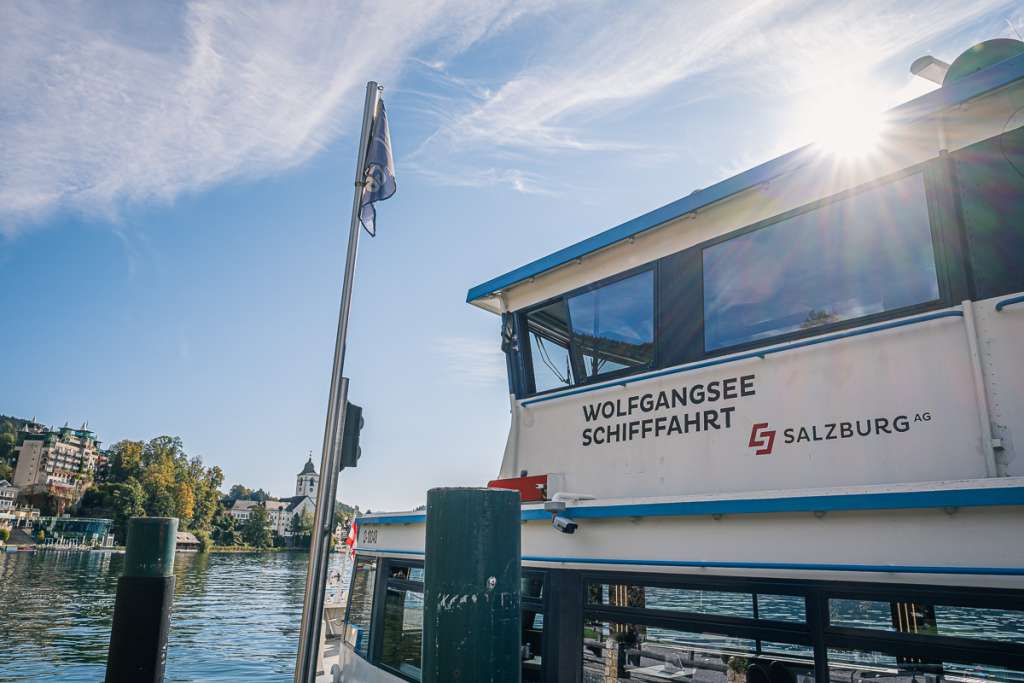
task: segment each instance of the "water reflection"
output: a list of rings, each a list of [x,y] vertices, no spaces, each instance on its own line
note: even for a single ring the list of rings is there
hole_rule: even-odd
[[[167,682],[218,681],[283,681],[292,676],[304,586],[307,555],[298,553],[178,554],[175,560],[176,585],[166,678]],[[0,681],[15,683],[53,679],[96,682],[103,679],[117,579],[123,570],[124,556],[101,553],[0,553],[0,640],[6,645],[0,662]]]

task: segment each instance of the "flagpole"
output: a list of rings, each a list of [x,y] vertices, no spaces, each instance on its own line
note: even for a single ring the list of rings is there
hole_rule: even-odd
[[[364,176],[370,135],[380,100],[380,88],[376,82],[370,80],[367,84],[357,161],[354,192],[328,406],[323,443],[320,480],[316,504],[314,528],[312,534],[294,679],[295,683],[315,683],[319,659],[317,655],[319,649],[330,546],[329,541],[332,532],[337,484],[340,467],[340,444],[344,423],[347,399],[348,381],[343,375],[347,333],[360,229],[360,203],[365,182]]]

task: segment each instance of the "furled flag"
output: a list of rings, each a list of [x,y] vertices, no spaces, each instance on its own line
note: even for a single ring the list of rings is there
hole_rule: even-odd
[[[372,124],[364,174],[365,181],[360,202],[360,222],[371,236],[375,236],[375,202],[388,199],[396,192],[397,188],[389,130],[385,108],[381,99],[379,111]]]
[[[358,535],[357,525],[354,518],[351,524],[348,535],[345,541],[346,545],[350,546],[350,552],[354,557],[356,550],[356,546]]]

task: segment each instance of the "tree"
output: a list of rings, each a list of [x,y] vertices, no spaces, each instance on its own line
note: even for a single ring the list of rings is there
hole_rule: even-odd
[[[14,450],[16,446],[16,433],[13,429],[9,431],[6,430],[0,431],[0,463],[13,465],[15,459],[14,454]],[[9,425],[10,423],[5,422],[4,425]]]
[[[10,481],[13,479],[14,469],[11,465],[4,461],[0,460],[0,480],[6,480]]]
[[[206,531],[202,530],[195,530],[193,533],[199,542],[198,552],[207,553],[213,544],[211,539],[211,535]]]
[[[125,483],[110,485],[111,506],[113,513],[115,539],[118,544],[122,544],[126,542],[128,520],[132,517],[140,517],[145,516],[145,492],[140,483],[135,478],[129,478]]]
[[[188,481],[179,481],[175,487],[174,492],[174,504],[175,502],[174,516],[178,518],[180,523],[183,527],[188,526],[192,520],[195,508],[195,495],[192,487]]]
[[[35,536],[37,542],[42,543],[46,540],[46,534],[44,530],[39,529]]]
[[[234,546],[240,544],[240,536],[236,527],[235,518],[225,510],[219,507],[214,516],[212,523],[212,537],[216,544],[222,546]]]
[[[227,497],[230,504],[237,500],[250,500],[252,495],[252,490],[240,484],[235,484],[230,489]]]
[[[271,547],[273,539],[270,527],[270,519],[269,514],[263,505],[256,505],[251,508],[249,516],[245,521],[242,527],[242,536],[245,543],[257,548]]]
[[[293,547],[308,547],[310,543],[313,527],[313,516],[308,512],[304,512],[300,515],[293,515],[289,525],[289,531],[292,535],[292,543]]]
[[[123,440],[116,443],[109,449],[110,467],[109,480],[113,482],[122,482],[130,478],[140,479],[142,475],[142,453],[144,446],[143,442]]]
[[[6,543],[10,537],[10,530],[7,528],[0,528],[0,542]]]

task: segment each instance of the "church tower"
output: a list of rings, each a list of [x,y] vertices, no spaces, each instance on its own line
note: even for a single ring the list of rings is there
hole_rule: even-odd
[[[314,468],[312,460],[310,456],[302,471],[297,476],[297,480],[295,492],[295,496],[308,496],[315,500],[317,495],[317,489],[319,477]]]

